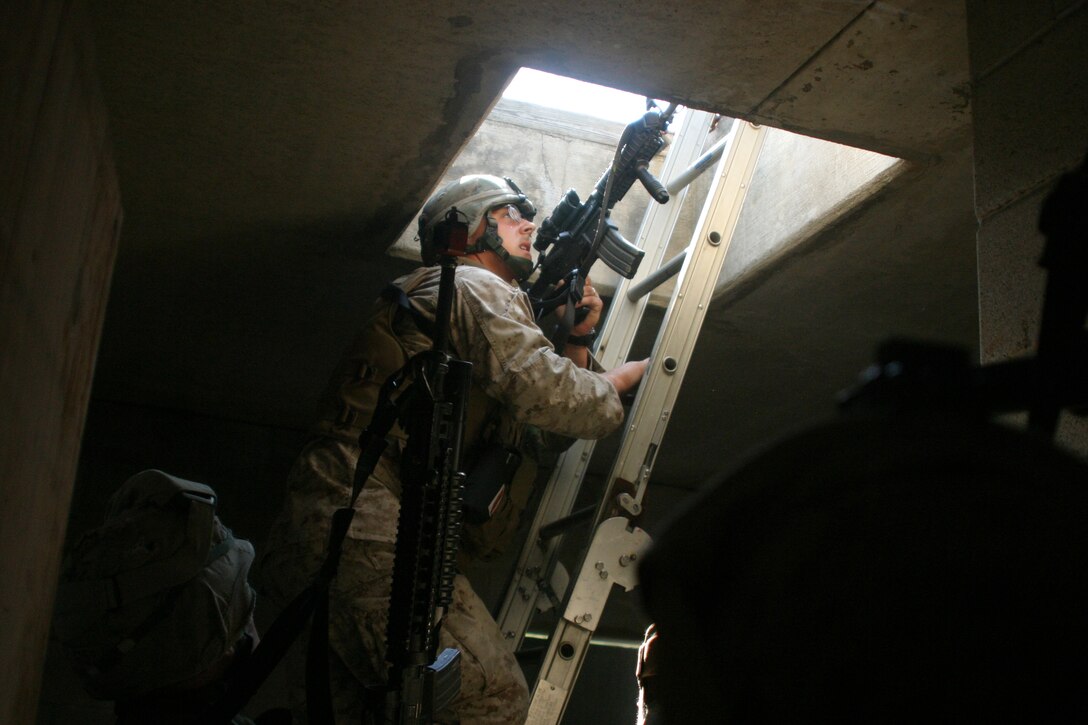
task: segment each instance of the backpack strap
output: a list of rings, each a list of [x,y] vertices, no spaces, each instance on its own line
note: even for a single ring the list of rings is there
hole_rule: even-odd
[[[374,417],[360,437],[361,454],[356,468],[350,505],[334,511],[330,528],[326,557],[313,581],[286,606],[269,627],[257,646],[232,680],[225,694],[192,723],[227,723],[252,697],[286,653],[311,618],[311,637],[307,654],[306,676],[308,717],[311,725],[332,725],[333,721],[328,669],[328,606],[329,588],[338,568],[344,540],[355,513],[354,505],[363,485],[373,471],[386,444],[385,437],[397,417],[397,403],[392,399],[406,372],[402,369],[389,378],[384,385]]]
[[[339,563],[343,542],[355,512],[354,505],[363,485],[373,471],[386,445],[385,437],[395,424],[398,411],[394,398],[405,378],[406,368],[391,375],[384,384],[371,421],[359,436],[360,456],[356,465],[350,505],[334,511],[325,559],[314,580],[285,607],[270,626],[221,699],[201,715],[204,723],[226,722],[245,705],[284,656],[309,621],[311,625],[311,636],[306,660],[307,716],[312,725],[332,724],[333,720],[328,668],[328,623],[329,589]],[[433,339],[434,324],[411,305],[408,291],[391,283],[381,292],[381,298],[408,313],[419,330]]]

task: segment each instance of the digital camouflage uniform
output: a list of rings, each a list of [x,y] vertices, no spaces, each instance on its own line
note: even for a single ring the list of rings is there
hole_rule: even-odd
[[[524,292],[470,261],[458,266],[449,341],[454,355],[473,364],[465,451],[485,434],[533,458],[534,427],[563,436],[594,439],[610,434],[622,421],[623,412],[616,389],[601,375],[556,354],[535,323]],[[332,378],[315,438],[306,446],[290,474],[287,499],[261,560],[261,580],[269,596],[283,604],[308,584],[323,558],[331,515],[349,501],[360,432],[370,420],[381,384],[415,354],[433,345],[407,311],[384,299],[378,302]],[[338,722],[359,722],[362,684],[384,679],[384,645],[399,504],[399,458],[406,436],[399,426],[393,426],[389,446],[359,496],[330,600],[330,633],[332,690]],[[440,648],[457,647],[463,654],[461,695],[441,721],[467,723],[523,722],[529,698],[524,677],[488,610],[463,575],[457,575],[453,599],[441,629]],[[498,552],[512,535],[528,496],[522,487],[504,500],[492,519],[481,526],[466,525],[461,542],[464,557],[485,559]],[[438,267],[424,267],[395,282],[425,319],[433,320],[440,276]],[[531,480],[533,470],[518,475],[518,481]]]

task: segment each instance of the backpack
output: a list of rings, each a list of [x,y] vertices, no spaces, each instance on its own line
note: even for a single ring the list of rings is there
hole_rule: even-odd
[[[146,470],[128,479],[111,498],[104,524],[82,536],[67,555],[58,587],[55,628],[63,648],[92,696],[102,699],[122,700],[180,683],[208,669],[236,643],[251,620],[255,598],[246,578],[255,553],[250,542],[234,538],[215,516],[216,496],[212,488],[155,470]]]

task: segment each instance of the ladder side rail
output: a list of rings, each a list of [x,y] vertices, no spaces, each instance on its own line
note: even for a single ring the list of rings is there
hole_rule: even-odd
[[[539,543],[539,532],[545,526],[568,515],[573,508],[595,445],[594,441],[578,440],[560,457],[543,492],[496,619],[511,652],[520,648],[542,592],[541,582],[548,580],[555,565],[562,536]],[[612,307],[601,330],[595,355],[606,370],[624,363],[648,300],[628,301],[626,287],[645,278],[663,258],[687,193],[685,186],[665,205],[649,203],[634,243],[647,252],[645,262],[632,280],[622,279],[613,298]],[[711,128],[714,115],[689,109],[674,139],[663,166],[661,177],[667,179],[682,173],[697,160]],[[566,591],[555,593],[559,599],[565,598]]]
[[[616,501],[602,500],[592,542],[578,569],[578,575],[552,637],[534,687],[527,722],[533,725],[557,725],[562,717],[613,583],[630,590],[637,585],[636,563],[650,542],[647,534],[628,520],[639,512],[648,479],[690,356],[718,279],[763,142],[765,129],[738,121],[698,223],[651,358],[651,368],[636,397],[621,446],[608,480],[624,479],[636,484],[636,495],[623,494]]]
[[[662,440],[707,311],[714,295],[721,272],[766,135],[766,128],[746,122],[737,122],[723,167],[697,225],[678,283],[652,354],[651,363],[656,369],[640,387],[635,403],[635,408],[609,477],[610,481],[624,480],[634,484],[633,506],[640,507],[646,490],[656,454]],[[598,524],[611,515],[609,502],[603,501],[597,517]]]

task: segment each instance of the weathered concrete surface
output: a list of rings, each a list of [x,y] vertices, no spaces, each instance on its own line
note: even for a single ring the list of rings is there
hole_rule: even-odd
[[[981,357],[985,363],[1034,353],[1038,333],[1045,274],[1037,263],[1045,241],[1037,227],[1041,203],[1061,174],[1084,161],[1088,145],[1083,123],[1088,114],[1088,67],[1083,40],[1088,30],[1088,11],[1084,2],[1062,2],[1050,4],[996,4],[968,1],[971,22],[971,68],[978,119],[974,127],[976,205],[981,227],[978,235]],[[1060,426],[1060,440],[1073,449],[1088,455],[1088,421],[1064,416]]]
[[[57,577],[95,362],[121,220],[120,198],[88,27],[87,8],[83,3],[32,2],[14,12],[6,5],[0,15],[0,40],[5,76],[0,91],[0,295],[0,622],[0,723],[34,722]]]
[[[754,109],[750,120],[766,119],[771,125],[798,130],[806,134],[914,159],[933,153],[947,138],[958,133],[969,120],[970,88],[962,70],[967,61],[963,5],[943,0],[922,0],[904,3],[873,2],[833,36]],[[913,88],[917,77],[931,78],[942,90],[920,97]],[[856,136],[848,127],[866,128],[865,136]],[[844,126],[842,115],[847,115],[853,120]],[[903,123],[916,124],[908,132]],[[816,107],[821,109],[817,116],[810,112]],[[876,138],[864,138],[875,132]],[[901,143],[910,137],[909,145]]]
[[[526,65],[661,98],[911,158],[928,156],[946,133],[967,124],[962,86],[967,80],[962,5],[929,0],[907,0],[894,6],[857,0],[763,3],[702,1],[648,5],[627,0],[604,6],[561,0],[526,7],[500,3],[451,3],[438,10],[430,3],[414,0],[393,6],[240,2],[227,4],[102,2],[95,5],[106,95],[115,109],[120,169],[135,210],[156,209],[155,223],[133,218],[133,234],[162,245],[270,224],[297,224],[333,218],[351,220],[362,238],[390,237],[402,228],[479,122],[514,69]],[[821,89],[805,93],[806,82]]]
[[[806,240],[818,236],[824,228],[832,226],[880,191],[902,168],[895,158],[769,128],[768,135],[753,177],[719,284],[720,291]]]

